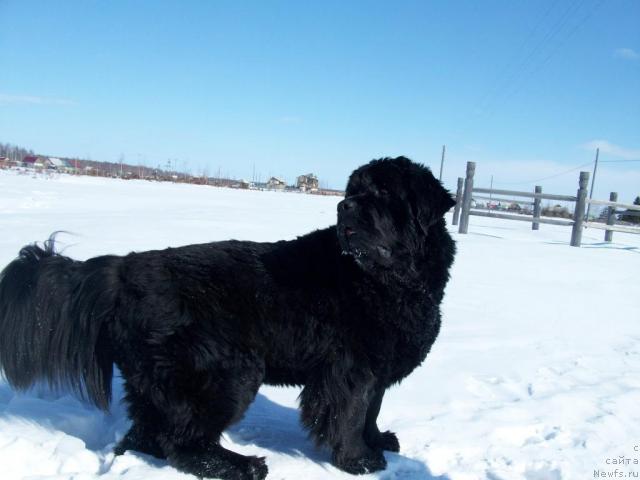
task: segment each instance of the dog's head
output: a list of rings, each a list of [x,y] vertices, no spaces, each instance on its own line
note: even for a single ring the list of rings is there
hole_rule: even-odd
[[[344,200],[338,204],[338,238],[344,253],[352,255],[360,266],[368,271],[383,268],[400,270],[412,267],[414,258],[423,252],[430,228],[455,204],[450,194],[433,175],[429,169],[404,157],[377,159],[355,170],[349,178]]]

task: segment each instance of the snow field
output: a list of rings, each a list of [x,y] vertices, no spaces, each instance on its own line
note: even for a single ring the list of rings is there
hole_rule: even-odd
[[[527,223],[471,217],[469,235],[453,234],[459,249],[443,306],[443,329],[425,364],[385,396],[379,420],[379,427],[397,432],[401,445],[400,455],[387,453],[388,469],[362,479],[545,480],[594,478],[594,471],[640,473],[640,450],[640,371],[639,236],[614,232],[614,244],[603,244],[603,231],[585,230],[582,248],[570,248],[568,228],[543,225],[534,233]],[[199,186],[63,176],[47,179],[0,171],[0,267],[14,259],[21,245],[43,240],[56,229],[75,233],[59,235],[66,254],[79,259],[107,253],[123,254],[127,252],[233,238],[266,241],[290,238],[334,223],[337,198],[284,193],[244,191]],[[0,479],[190,479],[160,460],[131,452],[115,459],[110,449],[129,427],[117,378],[112,411],[106,415],[66,394],[55,394],[40,386],[25,394],[16,394],[0,379]],[[315,449],[298,423],[297,389],[263,387],[245,419],[227,432],[225,444],[239,453],[266,456],[272,479],[354,478],[330,466],[328,452]],[[611,463],[623,456],[631,462],[623,465]]]

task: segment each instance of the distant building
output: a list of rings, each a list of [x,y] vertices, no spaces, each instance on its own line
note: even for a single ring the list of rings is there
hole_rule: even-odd
[[[317,191],[319,187],[319,182],[317,176],[311,173],[303,175],[297,177],[297,183],[296,185],[299,190],[307,192]]]
[[[47,160],[49,160],[49,168],[56,170],[60,172],[67,172],[73,170],[69,164],[69,162],[58,158],[51,157]]]
[[[36,168],[40,158],[39,156],[28,155],[23,158],[22,162],[23,166],[30,168]]]
[[[251,185],[251,183],[243,179],[240,180],[236,182],[235,182],[230,185],[231,188],[242,189],[250,189]]]
[[[267,183],[267,187],[268,189],[277,190],[284,190],[286,186],[286,182],[283,180],[279,178],[275,177],[271,177]]]
[[[23,158],[21,165],[25,167],[41,170],[44,169],[67,173],[72,173],[76,170],[70,163],[69,161],[63,159],[52,157],[47,157],[36,155],[28,155]]]
[[[23,158],[22,163],[23,167],[38,169],[54,169],[53,163],[51,161],[48,157],[41,156],[35,155],[28,155]]]
[[[345,192],[341,190],[331,189],[319,189],[312,192],[311,193],[328,196],[344,196]]]

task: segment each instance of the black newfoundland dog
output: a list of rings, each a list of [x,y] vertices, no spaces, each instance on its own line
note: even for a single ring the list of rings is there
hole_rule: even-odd
[[[333,464],[348,473],[361,474],[386,468],[383,450],[400,451],[395,434],[379,431],[376,421],[386,389],[411,373],[426,357],[440,330],[440,305],[456,248],[442,217],[455,203],[428,168],[402,157],[375,160],[352,172],[344,200],[339,203],[337,225],[290,241],[263,243],[233,240],[118,256],[101,256],[82,262],[55,253],[52,238],[41,247],[27,245],[0,275],[0,365],[10,385],[24,390],[40,379],[57,388],[70,388],[102,409],[109,407],[114,362],[124,377],[131,428],[116,448],[116,454],[132,449],[166,459],[176,469],[202,477],[229,479],[262,479],[268,474],[264,458],[243,456],[223,448],[219,442],[222,432],[241,418],[262,384],[303,386],[300,401],[302,422],[317,442],[331,447]]]

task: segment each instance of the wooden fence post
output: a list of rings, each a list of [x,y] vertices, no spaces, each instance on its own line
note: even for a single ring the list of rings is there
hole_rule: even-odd
[[[616,219],[615,213],[617,208],[613,205],[608,207],[607,225],[615,225]],[[605,242],[611,242],[613,237],[613,230],[605,230]],[[617,192],[611,192],[609,199],[612,202],[617,202],[618,195]]]
[[[579,182],[579,186],[574,214],[574,221],[570,245],[576,247],[580,247],[582,235],[583,225],[585,218],[585,210],[587,193],[587,189],[589,178],[589,172],[580,172]]]
[[[473,180],[475,172],[475,162],[467,162],[466,174],[463,197],[461,215],[459,226],[459,233],[464,234],[468,233],[469,215],[471,207],[473,184]]]
[[[459,220],[460,210],[462,203],[463,188],[464,180],[462,177],[458,177],[457,183],[456,200],[456,204],[454,210],[453,216],[452,225],[458,225]]]
[[[535,220],[540,218],[541,212],[541,198],[535,198],[534,201],[533,216],[534,220],[532,224],[532,230],[539,230],[539,223],[535,221]],[[542,193],[542,186],[535,186],[535,193],[538,194]]]

